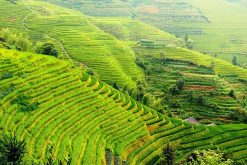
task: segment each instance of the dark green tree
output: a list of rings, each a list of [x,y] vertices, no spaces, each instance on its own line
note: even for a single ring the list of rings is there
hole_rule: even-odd
[[[117,89],[118,91],[120,89],[116,82],[113,83],[113,88]]]
[[[233,98],[236,98],[234,90],[232,90],[229,92],[229,96]]]
[[[235,55],[232,60],[232,64],[235,65],[237,65],[237,57]]]
[[[58,57],[58,52],[57,50],[52,43],[45,43],[41,45],[41,46],[37,48],[36,52],[41,54],[55,56],[53,57]]]
[[[11,165],[16,165],[21,163],[25,153],[26,153],[26,145],[24,140],[18,140],[16,135],[14,133],[13,137],[12,135],[3,134],[1,139],[0,140],[0,164],[4,165],[13,164]]]
[[[189,38],[188,39],[188,34],[186,34],[184,40],[186,42],[188,42]]]
[[[174,165],[175,163],[175,156],[176,156],[174,148],[168,143],[167,146],[163,152],[166,159],[167,164],[170,165]]]
[[[204,105],[205,101],[203,95],[199,95],[197,99],[197,103],[200,105]]]
[[[185,81],[183,79],[179,79],[176,84],[179,90],[182,90],[185,84]]]
[[[178,87],[177,86],[176,84],[175,86],[173,86],[169,89],[172,95],[175,95],[180,93],[180,91]]]
[[[189,103],[192,104],[194,100],[195,96],[194,91],[192,91],[188,94],[187,98]]]

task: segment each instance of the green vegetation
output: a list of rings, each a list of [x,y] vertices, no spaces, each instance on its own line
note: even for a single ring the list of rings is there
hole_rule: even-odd
[[[31,36],[31,40],[45,42],[52,41],[62,58],[70,59],[72,58],[95,70],[99,74],[99,78],[109,83],[117,82],[121,86],[127,85],[130,87],[135,87],[135,81],[143,76],[142,72],[135,63],[135,57],[133,51],[124,43],[118,40],[112,36],[102,31],[93,24],[89,18],[82,14],[72,10],[41,2],[31,1],[27,3],[20,2],[14,6],[5,1],[1,1],[0,4],[2,9],[0,15],[3,20],[14,17],[15,21],[11,23],[7,21],[0,21],[3,25],[0,24],[0,27],[9,27],[13,31],[23,31]],[[13,11],[6,11],[7,8]],[[18,17],[14,15],[18,13]]]
[[[157,1],[143,0],[125,1],[115,0],[91,1],[73,0],[68,2],[59,0],[46,2],[31,0],[11,1],[0,1],[0,133],[10,132],[16,135],[14,139],[24,139],[28,146],[24,147],[24,141],[15,140],[22,150],[27,152],[23,158],[23,151],[17,161],[22,160],[24,164],[89,164],[120,164],[161,164],[165,162],[169,164],[180,163],[187,157],[200,150],[192,164],[201,161],[208,162],[207,152],[215,157],[209,162],[222,162],[226,160],[221,159],[221,154],[204,151],[210,149],[216,151],[221,151],[239,164],[247,164],[247,70],[243,68],[244,63],[238,53],[228,58],[227,62],[220,59],[223,54],[236,51],[237,45],[228,45],[228,40],[222,48],[223,52],[219,53],[214,47],[220,38],[207,40],[208,45],[198,42],[197,35],[212,37],[210,26],[218,20],[204,12],[206,7],[201,10],[195,6],[205,3],[191,0],[186,1]],[[175,34],[179,38],[143,22],[150,23]],[[195,22],[199,26],[190,27],[187,22]],[[202,54],[193,50],[199,50],[213,55]],[[1,151],[0,156],[6,158]],[[204,153],[205,157],[200,157]]]
[[[38,163],[45,160],[47,156],[47,150],[52,143],[53,147],[53,155],[56,160],[64,160],[70,153],[71,164],[99,164],[113,159],[115,162],[126,161],[132,164],[150,164],[159,162],[168,143],[175,147],[177,151],[176,161],[182,159],[185,153],[189,153],[196,149],[212,149],[219,148],[223,152],[232,155],[232,158],[240,162],[246,160],[246,124],[215,126],[210,127],[200,126],[194,126],[178,119],[169,118],[153,110],[134,101],[127,96],[95,78],[84,73],[67,62],[62,61],[53,57],[19,52],[11,50],[0,49],[0,68],[1,72],[11,72],[13,76],[0,80],[1,87],[6,88],[12,84],[14,90],[5,96],[0,100],[1,110],[1,132],[16,132],[16,136],[25,140],[28,145],[26,155],[29,159],[27,165],[30,161]],[[29,96],[29,101],[40,103],[36,110],[25,113],[16,109],[17,105],[12,103],[17,93]],[[114,154],[114,159],[110,154],[109,150]]]
[[[205,151],[207,150],[202,150],[204,151],[196,151],[189,156],[187,160],[188,164],[191,165],[199,165],[203,164],[212,165],[218,164],[219,165],[232,165],[233,163],[233,161],[229,159],[225,160],[222,153],[217,153],[211,150]]]
[[[21,163],[23,158],[26,151],[26,145],[24,140],[20,141],[17,139],[16,135],[12,136],[12,135],[3,134],[1,137],[0,144],[0,160],[1,164],[9,165],[10,164],[17,165]]]
[[[52,43],[44,43],[39,47],[37,48],[36,52],[40,54],[49,55],[56,57],[58,57],[58,52]]]

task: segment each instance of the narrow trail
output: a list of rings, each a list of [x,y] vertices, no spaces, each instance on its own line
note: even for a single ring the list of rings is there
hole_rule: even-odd
[[[24,4],[28,7],[27,8],[31,11],[31,13],[26,15],[22,20],[22,24],[23,28],[27,31],[33,31],[33,32],[41,34],[47,38],[51,39],[52,40],[53,40],[59,44],[61,48],[63,53],[68,59],[73,60],[68,53],[65,48],[61,41],[60,41],[57,39],[48,35],[48,34],[35,30],[29,28],[25,23],[29,16],[34,15],[32,14],[37,15],[37,14],[27,3],[31,1],[29,1]]]

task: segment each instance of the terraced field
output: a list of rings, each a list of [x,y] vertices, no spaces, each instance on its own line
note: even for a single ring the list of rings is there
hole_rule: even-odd
[[[246,6],[244,1],[235,1],[221,0],[217,1],[211,0],[207,1],[187,0],[177,0],[179,1],[164,0],[156,1],[148,0],[136,1],[136,18],[144,22],[151,24],[165,31],[169,32],[182,38],[187,34],[194,40],[194,49],[201,52],[206,52],[209,54],[217,54],[218,58],[231,62],[234,55],[238,57],[238,63],[244,67],[247,67],[246,46],[246,38],[247,34],[245,30],[247,26],[246,17],[247,19],[246,10]]]
[[[164,46],[181,46],[181,43],[182,44],[180,40],[174,36],[166,32],[159,30],[159,29],[147,24],[143,23],[139,21],[127,18],[109,17],[94,17],[92,21],[94,24],[107,33],[111,34],[121,41],[123,41],[127,42],[131,46],[136,45],[136,41],[147,40],[149,40],[160,44]]]
[[[35,35],[35,39],[41,40],[45,38],[52,40],[63,49],[62,52],[66,51],[66,54],[75,60],[81,62],[96,71],[100,77],[99,78],[109,83],[117,82],[119,86],[127,85],[131,87],[135,86],[135,81],[143,76],[141,69],[134,63],[135,59],[133,51],[124,43],[116,39],[112,36],[103,32],[90,22],[90,19],[78,12],[71,10],[46,3],[40,2],[35,2],[31,1],[27,2],[24,1],[14,5],[8,2],[2,2],[2,7],[5,10],[12,6],[13,11],[17,10],[20,6],[21,8],[18,18],[23,16],[23,19],[16,22],[15,21],[13,26],[18,25],[15,30],[20,31],[26,30],[26,34]],[[2,17],[5,19],[12,17],[17,19],[13,13],[7,12],[7,15],[3,10]],[[7,23],[7,27],[10,27]]]
[[[137,57],[139,52],[139,54],[147,55],[160,58],[162,52],[166,58],[191,62],[202,66],[211,67],[212,63],[214,63],[214,70],[216,74],[223,75],[234,75],[239,77],[245,79],[247,78],[247,70],[237,66],[232,65],[232,64],[211,56],[206,55],[189,49],[181,48],[181,44],[178,38],[176,38],[168,33],[164,32],[153,27],[148,25],[143,24],[137,21],[132,21],[128,19],[116,18],[96,18],[92,21],[103,30],[113,35],[120,40],[130,44],[130,45],[135,52]],[[153,42],[160,41],[165,46],[152,49],[146,49],[137,44],[141,39],[153,41]],[[136,28],[139,31],[135,31]]]
[[[151,87],[151,93],[157,96],[162,95],[161,89],[167,92],[170,87],[175,84],[178,79],[184,77],[186,80],[188,85],[186,88],[187,94],[194,90],[199,93],[204,94],[205,92],[211,95],[210,97],[214,97],[208,101],[214,105],[218,104],[221,110],[217,112],[211,107],[208,109],[200,108],[204,113],[210,116],[214,113],[225,116],[230,114],[228,110],[232,111],[241,107],[246,111],[246,82],[247,74],[246,70],[219,59],[190,50],[174,46],[182,46],[178,39],[170,35],[151,26],[148,26],[137,21],[120,18],[95,18],[93,21],[98,27],[130,45],[138,58],[143,59],[147,68],[151,67],[151,71],[146,71],[146,78],[151,80],[148,82],[156,87]],[[137,44],[142,40],[152,41],[155,43],[162,43],[163,46],[152,48],[144,48],[141,44]],[[229,92],[232,88],[239,97],[239,101],[228,97]],[[162,59],[171,59],[176,61],[179,63],[172,63],[167,66],[162,66]],[[190,106],[188,107],[187,100],[183,94],[182,98],[185,102],[182,107],[186,107],[191,110]],[[192,63],[198,65],[193,68],[190,64]],[[179,73],[184,71],[188,72],[183,75]],[[157,61],[151,61],[154,57]],[[147,73],[147,72],[151,72],[151,77]],[[158,71],[157,75],[152,73]],[[198,109],[198,107],[194,107],[193,109]],[[137,31],[134,29],[140,29]],[[212,95],[213,92],[216,95]]]
[[[67,157],[69,153],[72,157],[72,164],[113,164],[113,160],[116,162],[134,164],[154,164],[158,162],[168,141],[175,145],[178,151],[178,161],[187,153],[195,149],[211,148],[215,149],[218,148],[227,153],[232,155],[236,160],[242,161],[246,161],[247,150],[246,145],[247,126],[243,124],[241,125],[230,125],[209,127],[201,126],[194,126],[180,120],[165,117],[157,112],[134,101],[134,100],[93,77],[91,77],[80,70],[74,67],[69,63],[51,57],[2,49],[0,49],[0,69],[1,73],[0,86],[1,95],[0,103],[1,131],[16,132],[19,138],[26,139],[28,145],[28,152],[26,161],[30,163],[32,159],[38,162],[44,158],[49,145],[54,145],[54,156],[58,158]],[[24,100],[28,97],[28,101]]]
[[[162,30],[166,31],[182,38],[187,34],[194,40],[194,49],[201,52],[205,52],[211,55],[217,54],[217,57],[226,61],[231,62],[234,55],[238,57],[238,63],[243,67],[247,68],[246,48],[246,17],[246,1],[239,0],[235,1],[222,0],[216,1],[212,0],[208,1],[186,0],[161,0],[157,1],[149,0],[142,0],[122,1],[118,0],[110,1],[92,1],[90,0],[85,2],[81,0],[75,1],[70,1],[70,3],[65,3],[61,0],[53,1],[50,0],[49,2],[61,5],[65,7],[71,8],[91,16],[99,16],[103,19],[109,17],[127,18],[131,18],[135,20],[139,20],[145,23],[153,25]]]
[[[200,120],[202,119],[205,120],[218,123],[219,121],[226,122],[232,121],[229,117],[231,112],[233,112],[237,109],[241,109],[241,105],[238,100],[229,96],[229,94],[232,89],[230,84],[226,81],[218,76],[214,73],[213,69],[201,66],[198,66],[192,63],[182,61],[166,59],[162,61],[162,59],[142,56],[138,58],[146,62],[146,80],[149,86],[148,89],[150,93],[158,98],[164,99],[163,104],[168,105],[172,110],[176,114],[183,118],[187,118],[191,116]],[[177,94],[172,94],[170,90],[179,80],[184,80],[184,86],[182,91]],[[198,104],[197,100],[199,96],[203,96],[204,100],[204,103]],[[191,100],[187,100],[190,98],[191,96]],[[181,108],[183,112],[180,112]],[[243,91],[242,93],[247,93]]]
[[[83,63],[92,68],[96,70],[99,74],[101,79],[111,83],[116,82],[120,85],[126,85],[133,86],[136,79],[142,77],[142,73],[135,63],[133,62],[135,58],[134,54],[130,48],[122,42],[116,39],[110,35],[103,32],[91,23],[90,20],[78,12],[73,11],[46,3],[38,2],[31,3],[33,10],[40,12],[39,6],[47,6],[41,10],[43,10],[47,12],[52,11],[52,14],[45,15],[41,16],[37,16],[40,13],[36,13],[37,15],[29,21],[26,22],[26,24],[29,28],[46,33],[62,42],[65,48],[72,58]],[[42,29],[38,28],[42,26]]]

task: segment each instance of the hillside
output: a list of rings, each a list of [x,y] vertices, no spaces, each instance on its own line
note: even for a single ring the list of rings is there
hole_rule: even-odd
[[[60,53],[60,58],[67,60],[73,59],[90,68],[96,73],[97,78],[111,84],[115,82],[122,88],[127,87],[129,91],[136,88],[137,80],[145,80],[147,83],[146,91],[158,99],[162,99],[162,107],[152,106],[166,114],[173,110],[180,117],[185,118],[191,116],[203,121],[212,122],[222,121],[223,123],[238,122],[238,119],[231,119],[231,115],[239,111],[246,111],[247,107],[246,70],[223,61],[188,49],[178,48],[184,44],[184,42],[170,34],[160,30],[152,26],[139,21],[124,17],[89,17],[77,11],[50,4],[46,2],[32,1],[25,3],[25,1],[19,1],[16,5],[6,1],[1,1],[1,16],[2,22],[1,27],[10,27],[12,32],[22,32],[30,37],[33,41],[52,41],[56,46]],[[179,79],[185,80],[185,88],[180,95],[171,96],[170,88],[174,86]],[[145,62],[148,69],[137,67],[137,58]],[[196,100],[201,94],[204,98],[205,105],[197,105]],[[194,104],[189,103],[187,97],[194,93]],[[167,65],[162,62],[162,59],[175,61]],[[233,90],[237,98],[229,97],[229,93]],[[150,43],[149,48],[144,45],[146,43]],[[196,66],[191,69],[191,63]],[[16,12],[9,12],[8,8]],[[178,102],[182,103],[177,105]]]
[[[150,165],[161,164],[165,157],[164,152],[169,143],[176,151],[176,162],[182,164],[190,153],[196,150],[211,149],[222,152],[239,163],[247,164],[247,69],[231,64],[231,57],[217,52],[222,50],[227,54],[233,52],[238,54],[238,61],[243,57],[245,32],[241,27],[245,28],[245,22],[240,21],[245,15],[240,16],[234,12],[241,8],[243,13],[245,1],[227,1],[221,0],[223,9],[210,11],[207,7],[218,3],[214,2],[208,6],[202,2],[191,0],[151,0],[72,0],[68,1],[60,0],[0,0],[0,134],[7,133],[15,134],[20,139],[25,139],[27,146],[27,151],[24,164],[41,164],[49,155],[49,151],[52,147],[52,158],[57,159],[72,158],[72,165],[84,164],[89,165],[100,164],[113,165]],[[39,42],[51,43],[58,52],[58,56],[53,57],[34,53]],[[195,40],[194,49],[206,52],[210,49],[219,55],[207,55],[194,50],[187,49],[185,35],[189,34],[189,40]],[[239,24],[229,24],[227,17],[222,18],[230,9],[235,6],[233,14]],[[30,41],[32,48],[26,52],[19,47],[10,44],[24,45],[21,39]],[[218,30],[224,26],[223,32],[227,33],[235,28],[239,29],[230,34],[231,44],[227,35],[217,36]],[[185,121],[193,118],[197,120],[195,125]],[[8,31],[10,35],[5,35],[2,31]],[[180,38],[176,37],[172,34],[177,34]],[[244,60],[240,63],[243,67]],[[211,38],[215,35],[217,39]]]
[[[1,109],[1,131],[15,132],[18,136],[27,141],[28,145],[28,162],[32,158],[37,162],[45,158],[47,146],[54,145],[54,156],[59,158],[66,157],[70,154],[72,158],[72,164],[112,164],[114,159],[115,164],[153,164],[158,162],[167,143],[171,143],[176,147],[178,154],[177,160],[181,159],[185,154],[195,149],[211,148],[214,149],[218,148],[224,152],[232,155],[234,159],[241,161],[246,161],[247,157],[246,137],[247,126],[243,124],[235,125],[214,126],[210,127],[191,125],[180,120],[166,117],[161,114],[134,101],[134,100],[93,77],[88,76],[79,69],[72,66],[67,62],[59,60],[53,57],[28,53],[24,53],[11,50],[0,49],[1,93],[0,101]]]
[[[167,0],[154,1],[150,0],[145,0],[141,1],[135,1],[135,5],[136,19],[143,21],[143,22],[151,24],[165,31],[167,31],[182,38],[187,34],[191,37],[194,42],[194,49],[201,52],[204,52],[210,55],[214,55],[221,59],[231,62],[234,55],[238,57],[238,64],[246,68],[247,64],[246,47],[246,38],[247,34],[245,29],[247,25],[246,18],[247,18],[246,11],[246,1],[217,0],[219,1],[211,0],[207,1],[189,0],[179,0],[175,1]]]
[[[212,0],[208,1],[186,0],[161,0],[157,1],[149,0],[137,0],[125,1],[117,0],[97,1],[89,0],[85,2],[82,0],[74,1],[70,1],[70,3],[64,3],[64,1],[58,0],[54,1],[48,1],[50,2],[74,9],[91,16],[110,17],[118,17],[131,18],[155,26],[160,29],[166,31],[182,38],[184,38],[186,34],[189,35],[194,42],[194,46],[195,50],[206,53],[210,55],[215,55],[219,58],[231,62],[234,55],[237,56],[239,65],[246,68],[247,67],[246,46],[246,38],[247,34],[245,29],[247,25],[246,19],[247,17],[246,12],[246,1],[242,0],[222,0],[216,1]]]
[[[13,4],[7,1],[1,1],[0,7],[4,9],[0,11],[1,18],[3,21],[1,27],[6,27],[13,28],[13,31],[17,31],[26,33],[31,36],[32,39],[37,41],[42,40],[51,40],[61,49],[61,54],[63,53],[64,58],[72,58],[95,70],[101,80],[111,83],[117,82],[121,86],[127,85],[130,87],[135,87],[135,81],[143,76],[141,69],[134,63],[135,59],[133,51],[124,43],[118,40],[112,36],[103,32],[93,24],[90,21],[86,16],[78,12],[43,2],[39,2],[29,1],[30,2],[21,1],[16,4]],[[12,22],[7,19],[15,20]],[[10,8],[12,11],[6,10]]]
[[[172,104],[180,102],[179,109],[186,112],[179,116],[185,117],[192,116],[198,119],[212,119],[217,122],[217,120],[222,120],[225,122],[229,121],[230,114],[236,112],[237,109],[247,110],[246,99],[247,88],[246,87],[247,71],[244,69],[219,59],[191,50],[176,46],[182,46],[182,42],[178,39],[169,34],[148,25],[128,19],[118,18],[96,18],[92,20],[99,28],[113,35],[120,40],[129,44],[135,53],[139,63],[145,72],[145,79],[148,85],[147,89],[151,94],[163,99],[163,103],[166,105]],[[170,88],[175,85],[181,79],[185,81],[185,86],[180,95],[170,96]],[[197,103],[190,104],[187,97],[193,94],[194,99],[193,103],[201,95],[205,97],[205,105],[197,105]],[[228,96],[231,90],[234,90],[239,99],[236,99]],[[145,45],[141,40],[145,40],[150,45]],[[167,109],[177,109],[176,105],[171,107]]]

